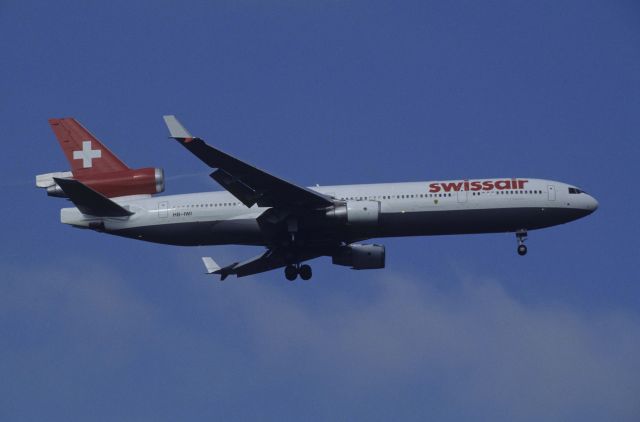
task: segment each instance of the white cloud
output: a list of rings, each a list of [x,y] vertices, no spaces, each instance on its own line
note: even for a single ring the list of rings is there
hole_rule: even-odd
[[[337,397],[348,396],[358,400],[370,399],[390,386],[421,385],[424,392],[436,390],[445,401],[441,405],[461,416],[484,415],[492,419],[541,420],[596,419],[635,420],[640,416],[640,381],[636,375],[640,367],[640,321],[637,315],[624,312],[594,315],[566,306],[525,305],[510,297],[497,282],[467,280],[446,293],[434,289],[428,281],[408,277],[387,275],[373,280],[368,287],[379,292],[371,302],[356,304],[348,300],[331,297],[312,310],[276,289],[257,284],[246,290],[235,300],[251,328],[264,363],[285,371],[301,359],[305,362],[302,371],[311,379],[321,380],[338,388]]]
[[[640,318],[630,311],[590,313],[565,305],[530,305],[515,300],[495,281],[455,276],[446,292],[430,280],[388,273],[371,273],[371,279],[338,292],[320,284],[297,286],[246,279],[217,283],[184,280],[175,288],[185,296],[159,295],[151,298],[132,281],[104,267],[87,264],[88,274],[56,269],[4,270],[8,277],[0,285],[0,325],[5,343],[0,350],[0,375],[13,381],[0,388],[0,394],[16,408],[35,400],[37,404],[55,403],[69,411],[63,415],[86,416],[88,410],[104,400],[124,403],[105,409],[107,418],[121,416],[134,408],[141,419],[173,418],[207,408],[208,415],[243,419],[257,414],[274,420],[286,415],[310,419],[309,408],[317,418],[370,419],[423,419],[429,415],[441,420],[471,419],[512,420],[639,420]],[[288,395],[294,395],[297,406],[282,404]],[[123,389],[136,397],[132,402],[123,399]]]

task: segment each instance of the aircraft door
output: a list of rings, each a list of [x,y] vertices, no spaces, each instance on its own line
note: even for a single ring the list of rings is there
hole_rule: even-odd
[[[160,218],[164,218],[168,217],[168,201],[163,201],[158,204],[158,215]]]
[[[457,202],[459,203],[463,203],[467,202],[468,195],[468,191],[464,190],[461,190],[457,192]]]
[[[548,199],[551,201],[555,201],[556,199],[556,194],[555,185],[548,185]]]

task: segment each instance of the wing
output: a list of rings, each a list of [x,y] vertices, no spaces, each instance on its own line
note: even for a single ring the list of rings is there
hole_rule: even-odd
[[[208,257],[202,258],[208,274],[216,274],[221,276],[221,281],[230,275],[235,275],[238,277],[242,277],[255,274],[260,273],[279,268],[284,267],[288,262],[284,252],[277,249],[270,249],[260,255],[243,262],[237,262],[221,268],[212,258]],[[312,251],[301,251],[298,255],[299,262],[316,258],[324,254]]]
[[[286,181],[250,165],[207,144],[201,139],[192,136],[173,115],[163,117],[172,137],[207,165],[218,170],[209,175],[249,208],[255,204],[262,207],[318,208],[333,205],[332,198],[314,191]]]

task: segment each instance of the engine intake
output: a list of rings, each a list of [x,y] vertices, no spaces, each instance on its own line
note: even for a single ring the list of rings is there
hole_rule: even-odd
[[[332,263],[336,265],[348,266],[355,270],[368,269],[380,269],[385,267],[385,247],[381,245],[371,244],[353,244],[346,246],[340,247],[332,257]]]

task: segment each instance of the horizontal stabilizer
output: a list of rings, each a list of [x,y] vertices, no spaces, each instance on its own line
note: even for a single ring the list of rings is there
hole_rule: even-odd
[[[119,205],[113,201],[99,193],[77,180],[71,179],[58,178],[54,177],[53,179],[56,183],[64,192],[67,196],[83,214],[102,217],[123,217],[132,215],[133,213]]]

